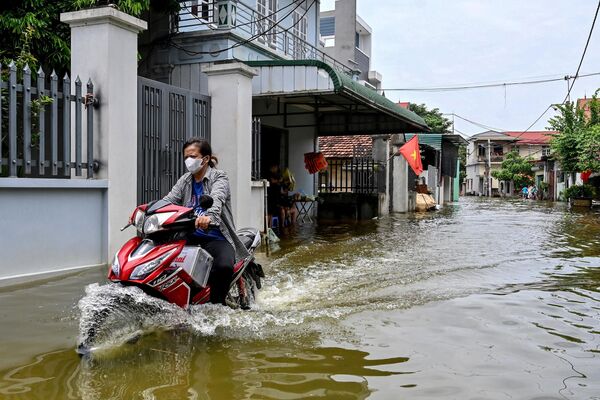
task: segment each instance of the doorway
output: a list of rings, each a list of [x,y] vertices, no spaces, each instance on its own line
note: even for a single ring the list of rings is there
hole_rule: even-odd
[[[288,167],[289,141],[289,132],[286,130],[269,126],[263,124],[261,128],[261,170],[263,175],[262,178],[266,178],[271,166],[277,164],[283,170]]]

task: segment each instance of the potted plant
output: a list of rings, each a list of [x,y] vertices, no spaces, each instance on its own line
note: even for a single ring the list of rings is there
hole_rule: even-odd
[[[586,184],[581,185],[573,185],[563,191],[563,195],[565,199],[569,202],[569,207],[580,207],[591,208],[592,204],[592,199],[595,195],[595,189],[592,185]]]

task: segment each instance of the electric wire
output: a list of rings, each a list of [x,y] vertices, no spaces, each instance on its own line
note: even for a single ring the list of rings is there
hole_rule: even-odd
[[[483,124],[464,117],[455,113],[452,113],[447,115],[452,115],[458,118],[474,125],[488,130],[495,131],[499,132],[506,131],[505,129],[495,128],[488,125]]]
[[[562,103],[563,105],[568,100],[572,89],[576,81],[579,76],[579,72],[585,57],[593,32],[600,8],[600,1],[599,1],[589,33],[587,39],[577,70],[572,82],[569,88],[566,96]]]
[[[569,98],[572,89],[576,81],[579,76],[579,72],[582,64],[584,60],[591,37],[594,29],[598,14],[600,10],[600,2],[599,0],[597,7],[591,27],[587,38],[585,47],[581,57],[579,63],[575,76],[573,77],[573,81],[569,87],[566,95],[564,101],[563,99],[562,106],[566,103]],[[548,112],[554,105],[550,104],[526,130],[522,132],[516,137],[517,139],[527,132]]]
[[[226,48],[213,51],[191,51],[173,42],[169,37],[169,41],[172,46],[191,56],[198,55],[215,55],[249,43],[265,35],[272,30],[279,26],[279,24],[301,6],[306,1],[302,0],[294,0],[299,2],[297,2],[295,7],[290,11],[280,20],[264,31],[263,31]],[[298,21],[282,31],[276,31],[275,34],[288,31],[302,21],[302,18],[299,18]],[[310,10],[317,0],[313,0],[309,6],[306,9],[303,16]]]
[[[236,28],[253,24],[259,21],[265,20],[275,16],[282,11],[294,5],[299,1],[303,2],[307,0],[294,0],[287,5],[276,10],[270,14],[260,17],[246,23],[236,24]],[[200,24],[208,27],[209,29],[218,31],[223,29],[212,26],[213,23],[206,20],[193,13],[189,8],[186,1],[183,6],[192,17],[193,18],[200,22]],[[214,6],[215,3],[210,3],[206,5],[210,5]],[[214,15],[214,8],[213,13]]]
[[[425,87],[419,88],[420,87],[410,88],[386,88],[380,90],[391,91],[410,91],[433,92],[437,92],[456,91],[478,89],[486,88],[503,87],[505,88],[510,86],[525,85],[539,84],[560,81],[564,80],[569,81],[578,77],[580,78],[600,75],[600,72],[596,72],[592,73],[584,74],[573,76],[566,75],[562,77],[543,79],[524,81],[516,81],[500,83],[467,84],[456,86]]]

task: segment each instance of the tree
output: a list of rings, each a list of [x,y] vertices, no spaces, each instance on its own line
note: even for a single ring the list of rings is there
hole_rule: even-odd
[[[524,158],[519,155],[517,151],[513,151],[508,153],[501,166],[500,170],[492,171],[491,175],[500,181],[512,181],[517,188],[533,183],[533,172],[531,162],[531,158]]]
[[[563,105],[559,105],[555,108],[560,114],[548,120],[550,128],[560,132],[551,141],[551,146],[554,156],[560,163],[563,170],[569,172],[578,172],[578,157],[577,138],[581,131],[585,125],[585,118],[583,109],[578,108],[574,102],[567,102]]]
[[[70,69],[70,27],[60,21],[60,13],[91,7],[100,4],[113,3],[117,9],[138,17],[151,8],[161,12],[170,12],[177,11],[179,7],[177,0],[114,0],[110,1],[88,0],[0,0],[0,61],[4,67],[12,60],[16,60],[19,70],[27,63],[33,71],[40,67],[49,72],[53,69],[61,76]]]
[[[579,171],[586,171],[590,170],[596,172],[600,172],[600,124],[596,124],[585,129],[581,132],[577,139],[577,147],[579,151],[578,161]]]
[[[551,146],[555,157],[560,163],[563,170],[572,173],[588,170],[600,171],[600,102],[597,97],[599,92],[597,90],[589,103],[590,110],[589,115],[585,114],[584,109],[579,107],[573,102],[567,102],[563,105],[559,105],[555,108],[560,114],[549,120],[550,128],[560,132],[551,140]]]
[[[422,117],[430,128],[432,132],[439,133],[451,133],[450,128],[452,125],[452,121],[444,117],[437,107],[428,111],[426,104],[416,105],[418,104],[409,103],[409,110]]]

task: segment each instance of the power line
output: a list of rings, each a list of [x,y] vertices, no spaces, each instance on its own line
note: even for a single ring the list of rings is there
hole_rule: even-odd
[[[573,77],[573,81],[569,88],[566,96],[562,103],[564,105],[569,98],[572,89],[576,81],[579,76],[579,72],[582,64],[585,57],[588,46],[594,29],[596,20],[600,9],[600,1],[599,1],[591,27],[587,39],[575,76]],[[553,104],[550,104],[527,129],[519,134],[516,138],[517,139],[527,132],[553,107]]]
[[[449,114],[446,115],[452,115],[459,118],[460,119],[479,127],[489,130],[501,132],[507,130],[492,127],[472,120],[457,114],[453,113]]]
[[[294,5],[299,1],[306,1],[304,0],[294,0],[287,5],[276,10],[270,14],[262,16],[253,20],[248,22],[234,25],[237,28],[253,24],[263,20],[268,19],[275,16],[282,11]],[[212,22],[210,22],[200,17],[192,12],[187,4],[184,1],[183,6],[194,19],[195,19],[202,23],[200,25],[206,26],[212,30],[219,30],[222,28],[216,28],[212,26]],[[213,13],[214,15],[214,8]]]
[[[600,72],[593,72],[595,73],[584,74],[573,76],[568,75],[558,78],[541,79],[524,81],[516,81],[501,83],[466,84],[457,86],[424,87],[406,88],[386,88],[380,90],[391,91],[410,91],[433,92],[457,91],[499,87],[505,87],[521,85],[529,85],[546,83],[560,81],[564,80],[569,81],[573,79],[592,76],[596,76],[600,75]]]
[[[257,34],[253,35],[249,38],[241,41],[229,47],[213,51],[192,51],[184,48],[175,43],[170,39],[169,41],[172,46],[181,50],[188,55],[194,56],[195,55],[205,55],[209,54],[211,55],[218,54],[225,51],[247,44],[266,34],[280,25],[280,23],[284,20],[303,4],[306,1],[302,0],[293,0],[295,2],[299,1],[294,8],[285,15],[282,19],[271,26],[267,29]],[[288,31],[298,24],[302,19],[300,17],[297,21],[288,28],[282,31],[278,32],[276,30],[275,34]],[[302,17],[307,13],[310,8],[315,4],[316,0],[313,0],[311,4],[307,7]]]
[[[599,0],[595,14],[585,46],[575,75],[572,83],[569,88],[566,96],[562,103],[563,105],[569,98],[570,94],[573,87],[579,75],[579,72],[586,54],[589,43],[595,26],[596,21],[600,8],[600,2]]]

